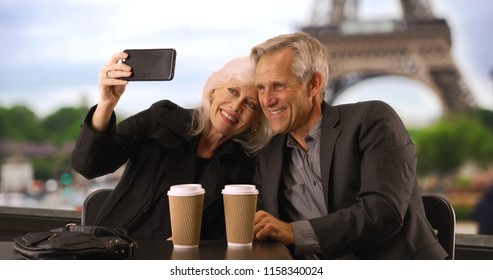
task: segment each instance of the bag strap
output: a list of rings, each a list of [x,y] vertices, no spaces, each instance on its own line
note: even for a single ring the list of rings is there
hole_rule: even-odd
[[[50,231],[56,232],[63,231],[78,232],[92,234],[97,237],[109,236],[113,236],[118,237],[130,243],[132,247],[138,248],[137,243],[131,238],[126,230],[122,228],[109,228],[100,226],[86,225],[79,225],[74,223],[70,223],[63,227],[56,228]]]

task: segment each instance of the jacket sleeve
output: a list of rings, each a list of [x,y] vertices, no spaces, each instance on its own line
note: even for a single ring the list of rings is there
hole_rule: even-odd
[[[111,117],[109,128],[106,133],[97,133],[89,125],[97,105],[90,109],[83,123],[73,151],[71,157],[72,168],[77,172],[87,178],[90,179],[111,173],[115,171],[135,155],[139,152],[139,150],[146,138],[149,130],[151,115],[151,109],[148,109],[128,118],[117,125],[115,113]]]

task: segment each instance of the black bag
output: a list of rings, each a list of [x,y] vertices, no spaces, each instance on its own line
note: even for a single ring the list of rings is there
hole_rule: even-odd
[[[29,233],[25,235],[14,238],[14,253],[28,259],[124,259],[132,256],[137,247],[136,242],[132,240],[124,229],[114,229],[97,226],[86,226],[82,225],[68,224],[67,226],[53,229],[48,232],[41,232]]]

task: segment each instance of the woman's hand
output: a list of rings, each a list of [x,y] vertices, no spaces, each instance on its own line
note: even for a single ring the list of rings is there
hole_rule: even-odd
[[[124,91],[128,81],[120,79],[131,75],[131,67],[118,61],[126,59],[128,55],[124,52],[120,52],[113,55],[110,60],[108,64],[102,67],[99,75],[99,79],[100,99],[98,105],[101,105],[111,107],[111,111],[114,109]]]
[[[125,90],[128,81],[120,79],[122,78],[131,76],[131,67],[125,64],[118,62],[127,58],[129,55],[124,52],[119,52],[112,56],[108,64],[102,67],[99,76],[99,87],[100,95],[98,105],[92,119],[91,127],[97,132],[102,133],[107,130],[112,113],[118,102]]]

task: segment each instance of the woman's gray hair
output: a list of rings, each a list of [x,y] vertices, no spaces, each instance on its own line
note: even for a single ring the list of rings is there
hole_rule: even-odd
[[[193,109],[192,118],[192,126],[191,135],[197,135],[209,129],[211,125],[210,118],[211,95],[215,89],[219,88],[231,82],[233,82],[239,86],[255,86],[255,67],[250,57],[246,56],[231,60],[218,70],[212,73],[206,81],[202,91],[202,103],[200,107]],[[255,131],[248,129],[242,133],[233,137],[233,140],[241,143],[249,154],[253,154],[265,146],[269,142],[273,135],[267,120],[259,106],[259,115],[261,122],[260,126]]]
[[[328,58],[328,52],[325,46],[317,39],[305,33],[299,32],[296,33],[280,35],[267,40],[267,41],[252,48],[251,52],[251,56],[256,65],[259,61],[261,57],[267,54],[271,54],[284,48],[288,48],[292,50],[295,56],[291,71],[298,78],[300,82],[304,83],[310,80],[315,72],[318,72],[322,74],[324,82],[321,93],[321,100],[324,100],[325,90],[327,86],[329,73]]]

